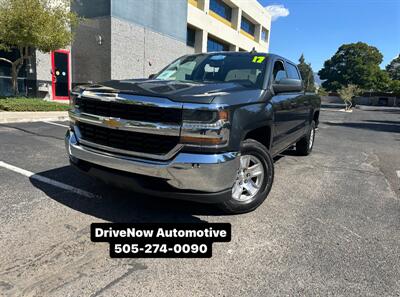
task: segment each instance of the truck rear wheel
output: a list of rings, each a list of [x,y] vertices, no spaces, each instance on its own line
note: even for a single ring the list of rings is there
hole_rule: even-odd
[[[248,212],[253,210],[263,203],[271,189],[273,181],[274,173],[273,160],[269,152],[265,146],[258,142],[252,139],[247,139],[242,144],[241,149],[240,166],[238,170],[236,180],[232,188],[230,199],[221,204],[220,207],[227,213],[235,214]]]
[[[306,136],[304,137],[296,143],[296,150],[297,154],[302,156],[306,156],[310,154],[313,148],[315,136],[315,121],[312,121],[310,125],[310,129]]]

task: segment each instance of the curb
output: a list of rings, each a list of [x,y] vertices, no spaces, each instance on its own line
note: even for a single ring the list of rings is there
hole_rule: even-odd
[[[400,112],[400,107],[394,106],[374,106],[360,105],[356,105],[355,109],[356,108],[361,110],[370,111],[395,111]]]
[[[28,122],[49,121],[65,121],[69,120],[68,113],[67,111],[52,111],[48,112],[0,112],[0,123],[9,123]]]

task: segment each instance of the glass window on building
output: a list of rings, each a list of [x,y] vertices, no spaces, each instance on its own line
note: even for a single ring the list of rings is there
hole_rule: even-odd
[[[232,8],[226,4],[221,0],[210,0],[210,10],[229,21],[231,21],[232,13]]]
[[[13,93],[12,89],[11,72],[11,65],[4,61],[0,61],[0,96],[11,96]],[[24,94],[26,79],[27,74],[25,64],[21,68],[18,74],[19,93]],[[0,51],[0,57],[2,57],[14,61],[20,56],[17,50],[14,49],[10,51]]]
[[[207,50],[208,52],[223,51],[229,51],[229,45],[222,42],[221,42],[209,37],[208,39],[207,46]]]
[[[241,29],[247,33],[253,36],[254,36],[255,30],[255,25],[250,21],[247,18],[243,17],[242,16],[241,23]]]
[[[195,45],[195,38],[196,30],[194,28],[188,27],[187,28],[187,37],[186,44],[191,47],[194,47]]]
[[[268,40],[268,30],[264,28],[263,27],[261,34],[261,39],[265,42],[269,41]]]

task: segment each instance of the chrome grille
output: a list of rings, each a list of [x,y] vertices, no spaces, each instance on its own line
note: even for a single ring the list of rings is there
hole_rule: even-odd
[[[147,154],[164,155],[171,151],[178,143],[180,137],[151,134],[139,133],[102,127],[85,123],[79,122],[78,126],[82,139],[88,142],[108,147],[135,152],[142,152]]]
[[[77,98],[75,103],[81,113],[85,113],[99,116],[119,118],[127,120],[142,121],[149,122],[170,123],[181,124],[182,120],[182,110],[177,108],[165,108],[161,107],[135,104],[107,101],[98,100],[84,97]]]

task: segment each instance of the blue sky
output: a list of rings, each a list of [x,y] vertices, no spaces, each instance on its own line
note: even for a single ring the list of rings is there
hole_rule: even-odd
[[[316,73],[323,65],[324,61],[330,58],[335,53],[339,46],[345,43],[351,43],[360,41],[365,42],[378,48],[384,56],[384,60],[381,66],[383,68],[400,53],[400,0],[282,0],[278,1],[264,0],[258,0],[263,6],[278,5],[283,5],[285,9],[273,6],[278,15],[289,15],[280,17],[272,22],[270,46],[270,52],[278,54],[296,62],[301,54],[304,53],[306,60],[312,64],[313,69]]]

